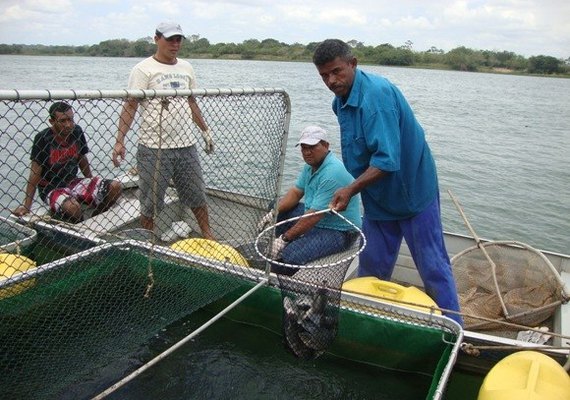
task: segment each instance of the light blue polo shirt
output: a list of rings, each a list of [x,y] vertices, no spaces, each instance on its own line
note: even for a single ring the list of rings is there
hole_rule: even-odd
[[[333,153],[329,151],[319,168],[313,174],[311,166],[305,163],[299,174],[295,186],[304,193],[304,198],[305,212],[310,209],[317,211],[323,210],[329,208],[333,195],[337,190],[352,183],[354,179],[351,174],[347,171],[343,164]],[[328,213],[317,223],[317,227],[344,231],[349,230],[354,230],[354,228],[344,220],[333,214]],[[360,196],[358,195],[352,198],[348,205],[347,209],[339,214],[341,214],[359,228],[361,227]]]
[[[438,187],[435,163],[425,137],[423,129],[417,121],[410,106],[399,89],[383,77],[367,73],[357,68],[352,88],[345,104],[339,96],[335,97],[332,106],[340,124],[342,156],[346,168],[357,179],[370,165],[390,174],[367,187],[361,193],[365,217],[372,220],[386,221],[411,217],[423,211],[437,196]]]

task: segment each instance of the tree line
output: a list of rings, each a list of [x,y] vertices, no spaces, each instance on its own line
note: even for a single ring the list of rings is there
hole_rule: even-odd
[[[570,57],[565,60],[545,55],[533,56],[529,58],[507,51],[476,50],[461,46],[446,52],[433,46],[428,51],[413,51],[413,42],[409,41],[398,47],[387,43],[376,46],[367,46],[355,39],[347,42],[353,49],[354,54],[362,64],[446,69],[477,72],[499,71],[517,73],[570,75]],[[311,61],[313,52],[319,42],[312,42],[305,45],[297,43],[289,44],[272,39],[259,40],[255,39],[246,40],[241,43],[220,43],[212,44],[205,38],[201,38],[197,35],[191,35],[183,43],[179,56],[185,58],[239,59],[252,60]],[[116,39],[103,41],[98,44],[81,46],[0,44],[0,54],[43,55],[115,57],[148,57],[154,53],[155,45],[151,36],[133,41],[125,39]]]

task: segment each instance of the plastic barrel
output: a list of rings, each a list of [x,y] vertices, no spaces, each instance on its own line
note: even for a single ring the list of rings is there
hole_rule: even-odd
[[[483,382],[478,395],[478,400],[570,400],[570,378],[564,368],[554,360],[546,355],[535,351],[520,351],[506,357],[496,364],[488,373]]]
[[[222,244],[212,240],[199,238],[193,238],[177,241],[170,246],[174,250],[201,256],[207,258],[225,262],[229,262],[233,264],[249,267],[248,261],[235,249],[228,245]]]
[[[27,272],[31,269],[36,268],[36,263],[32,260],[24,256],[7,253],[0,253],[0,300],[14,296],[23,292],[35,284],[35,280],[34,278],[22,280],[17,283],[11,284],[7,281]]]
[[[406,287],[392,282],[381,280],[375,277],[359,277],[344,282],[342,289],[348,292],[360,294],[377,300],[381,300],[390,303],[397,304],[400,306],[425,312],[430,312],[429,306],[437,308],[435,301],[422,291],[414,286]],[[418,306],[402,303],[402,301],[408,303],[419,304],[422,306]],[[434,310],[434,313],[441,315],[440,310]]]

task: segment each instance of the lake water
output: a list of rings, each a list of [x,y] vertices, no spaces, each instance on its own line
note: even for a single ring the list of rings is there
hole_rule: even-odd
[[[363,66],[367,70],[382,74],[397,84],[408,99],[425,129],[438,166],[444,226],[447,231],[469,234],[447,194],[449,188],[459,198],[474,228],[481,237],[498,240],[516,239],[540,248],[566,253],[570,252],[570,182],[568,170],[570,141],[570,80],[443,71]],[[200,336],[189,351],[180,351],[152,370],[153,380],[120,392],[110,398],[192,398],[193,388],[205,385],[207,374],[229,377],[227,389],[233,395],[243,393],[272,393],[264,398],[304,398],[296,391],[309,386],[316,398],[379,398],[369,393],[387,391],[377,376],[363,381],[361,391],[356,377],[350,375],[352,365],[340,370],[343,377],[357,385],[358,393],[346,393],[337,383],[339,379],[322,364],[292,364],[286,358],[275,333],[261,337],[258,332],[245,330],[238,350],[236,337],[223,337],[237,328],[225,320],[224,324],[211,327],[222,342],[209,343],[209,336]],[[308,124],[320,124],[330,132],[333,152],[339,152],[338,127],[330,106],[332,96],[310,63],[202,60],[193,60],[200,88],[283,87],[291,97],[292,109],[290,141],[285,169],[285,188],[293,183],[301,157],[293,145],[301,129]],[[0,89],[125,89],[130,68],[139,60],[123,58],[96,58],[0,56]],[[180,325],[156,342],[164,347],[193,329]],[[229,392],[217,393],[211,387],[210,398],[231,398]],[[294,387],[287,386],[292,376],[306,380]],[[206,365],[198,372],[189,366]],[[124,361],[140,365],[142,359]],[[396,388],[404,387],[396,376]]]
[[[361,66],[366,70],[384,75],[400,87],[415,111],[418,119],[424,127],[438,166],[444,227],[447,231],[470,234],[446,192],[450,189],[459,200],[478,235],[491,240],[518,240],[539,248],[566,253],[570,252],[570,176],[568,170],[570,154],[570,79],[565,79],[369,66]],[[298,150],[293,145],[302,128],[309,124],[319,124],[330,131],[332,150],[339,154],[338,127],[331,106],[332,94],[325,86],[311,63],[301,63],[225,60],[190,60],[195,68],[199,86],[206,88],[277,87],[285,89],[290,96],[292,105],[290,140],[285,169],[285,188],[293,183],[301,157]],[[140,59],[122,58],[44,57],[34,56],[0,56],[0,89],[125,89],[130,69]]]

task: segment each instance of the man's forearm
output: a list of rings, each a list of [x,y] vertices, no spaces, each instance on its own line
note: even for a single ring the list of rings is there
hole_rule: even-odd
[[[289,189],[283,197],[278,201],[277,210],[280,213],[289,211],[294,208],[298,204],[305,193],[294,187]]]
[[[200,109],[196,101],[193,97],[189,97],[188,99],[188,103],[191,110],[192,118],[193,122],[204,132],[208,130],[208,127],[203,117]]]
[[[35,197],[36,186],[33,182],[28,182],[26,186],[25,197],[23,204],[23,205],[26,209],[30,210],[33,203],[34,195]]]
[[[25,194],[25,198],[23,204],[26,209],[30,210],[32,205],[36,190],[37,186],[41,179],[41,167],[38,163],[33,161],[31,164],[30,173],[26,187]]]
[[[283,234],[285,237],[284,239],[287,241],[291,241],[296,239],[307,232],[311,229],[324,217],[324,213],[314,215],[310,215],[314,211],[309,211],[305,216],[301,218],[288,230]]]
[[[92,173],[90,167],[89,161],[85,155],[83,155],[80,160],[79,162],[79,166],[82,173],[86,178],[90,178],[92,177]]]
[[[349,188],[351,192],[351,195],[355,195],[361,192],[364,188],[373,183],[386,176],[388,173],[379,169],[375,167],[370,166],[351,184],[346,188]]]
[[[122,109],[119,120],[117,136],[116,141],[123,143],[127,133],[129,131],[135,116],[138,103],[136,99],[129,99],[125,101]]]

